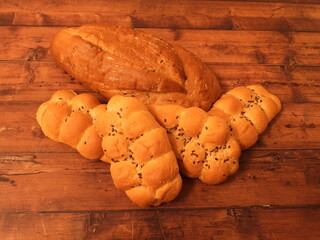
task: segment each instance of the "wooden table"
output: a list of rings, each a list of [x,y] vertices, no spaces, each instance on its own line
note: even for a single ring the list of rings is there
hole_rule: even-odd
[[[320,0],[264,0],[235,2],[227,1],[106,1],[98,0],[48,1],[35,1],[1,0],[0,5],[0,186],[0,238],[5,240],[18,239],[174,239],[254,239],[264,240],[285,239],[320,239],[320,47]],[[184,179],[182,191],[178,198],[172,202],[156,208],[141,209],[130,202],[123,192],[114,188],[107,163],[85,159],[68,146],[50,140],[44,136],[35,119],[36,111],[41,102],[48,100],[53,92],[60,89],[72,89],[78,92],[90,92],[56,66],[48,50],[53,35],[63,26],[74,26],[96,22],[102,22],[136,27],[187,48],[208,63],[219,79],[224,91],[237,86],[259,83],[278,96],[283,103],[283,110],[271,123],[254,147],[242,153],[239,171],[222,185],[210,186],[196,180]]]

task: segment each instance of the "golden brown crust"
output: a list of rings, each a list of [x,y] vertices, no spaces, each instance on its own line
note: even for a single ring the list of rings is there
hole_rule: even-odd
[[[62,142],[78,150],[80,154],[87,158],[98,159],[111,163],[111,175],[116,187],[125,191],[133,202],[142,207],[153,205],[158,205],[164,202],[172,201],[180,192],[182,181],[175,156],[173,152],[165,129],[161,127],[148,110],[146,106],[135,98],[130,97],[116,96],[110,99],[108,105],[100,104],[96,98],[88,94],[81,94],[77,95],[73,92],[61,90],[55,93],[49,101],[42,104],[37,111],[37,119],[46,136],[56,141]]]
[[[131,97],[115,96],[109,102],[106,111],[102,114],[97,115],[95,124],[98,132],[102,137],[102,145],[104,153],[103,160],[111,163],[111,175],[116,186],[125,191],[130,199],[139,206],[144,207],[151,205],[158,205],[164,202],[172,201],[176,197],[180,191],[181,185],[181,179],[177,162],[173,152],[165,129],[161,127],[148,110],[147,107],[135,98]]]
[[[101,144],[101,138],[98,134],[94,126],[93,126],[95,115],[92,109],[99,104],[98,100],[93,96],[89,94],[81,94],[77,95],[73,91],[61,90],[54,93],[50,100],[41,104],[38,109],[36,118],[45,135],[55,141],[64,143],[78,150],[81,155],[90,159],[99,159],[103,154]]]
[[[231,127],[232,133],[240,144],[242,149],[246,149],[253,145],[257,140],[259,135],[263,133],[269,123],[281,109],[281,104],[280,100],[269,92],[261,85],[253,85],[245,87],[238,87],[229,91],[218,100],[216,102],[208,113],[210,115],[215,115],[219,114],[220,116],[224,115],[224,119],[228,122]]]
[[[99,92],[106,97],[110,98],[115,95],[128,95],[136,97],[146,104],[156,103],[161,104],[175,103],[186,107],[195,106],[208,110],[221,93],[219,84],[215,76],[210,69],[193,54],[183,48],[172,45],[151,35],[131,28],[98,24],[91,24],[75,28],[65,28],[58,32],[53,40],[51,47],[52,54],[58,65],[71,75],[91,88]]]
[[[177,105],[160,105],[155,104],[149,105],[149,109],[161,125],[166,128],[173,149],[179,164],[180,171],[184,176],[192,178],[198,178],[208,184],[218,184],[224,181],[230,175],[235,173],[238,168],[238,161],[240,154],[240,147],[230,132],[229,126],[224,119],[216,116],[210,116],[200,108],[193,107],[189,108],[183,108]]]
[[[241,148],[245,149],[251,146],[257,141],[258,137],[265,129],[268,123],[281,109],[281,104],[278,98],[271,94],[260,85],[254,85],[252,86],[235,88],[228,92],[219,99],[208,113],[196,107],[186,108],[176,105],[159,105],[155,104],[149,105],[149,109],[160,124],[166,128],[173,150],[177,157],[181,173],[185,176],[193,178],[198,178],[202,181],[209,184],[217,184],[226,180],[228,176],[234,174],[237,170],[239,166],[238,160],[241,152]]]

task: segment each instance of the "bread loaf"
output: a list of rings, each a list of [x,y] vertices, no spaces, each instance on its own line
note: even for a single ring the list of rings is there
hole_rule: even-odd
[[[252,146],[257,140],[259,135],[263,133],[269,122],[281,111],[281,103],[277,96],[273,95],[260,85],[253,85],[245,87],[237,87],[229,91],[225,94],[217,101],[216,101],[211,109],[207,114],[221,117],[227,121],[230,126],[231,131],[239,143],[242,149],[246,149]]]
[[[92,24],[79,27],[65,28],[58,32],[52,41],[51,50],[52,55],[58,65],[72,76],[89,87],[97,91],[105,97],[110,98],[115,95],[125,95],[134,96],[146,104],[178,104],[186,107],[197,106],[207,111],[215,100],[219,97],[221,92],[219,84],[215,76],[210,69],[193,54],[185,49],[168,43],[149,34],[131,28],[98,24]]]
[[[198,178],[208,184],[217,184],[222,182],[237,171],[239,166],[238,161],[240,155],[241,149],[245,149],[251,146],[257,141],[258,135],[264,131],[269,123],[281,109],[281,104],[279,99],[270,93],[260,85],[253,85],[251,86],[234,88],[221,97],[213,106],[211,110],[207,113],[201,109],[196,107],[184,108],[178,105],[149,105],[150,110],[160,124],[166,128],[171,143],[179,164],[180,171],[184,176],[192,178]]]
[[[206,112],[199,108],[194,107],[188,108],[184,108],[178,105],[157,105],[149,105],[149,109],[153,114],[161,125],[166,128],[173,149],[177,158],[181,174],[190,178],[198,178],[202,181],[208,184],[218,184],[224,181],[238,170],[238,160],[241,152],[239,144],[231,134],[227,122],[222,118],[214,116],[209,116]]]
[[[36,117],[38,122],[41,127],[44,134],[51,139],[55,141],[64,143],[78,150],[81,155],[90,159],[98,159],[102,157],[103,153],[101,145],[102,140],[96,130],[94,123],[94,119],[97,112],[92,109],[99,105],[99,101],[92,95],[83,93],[83,94],[78,95],[72,91],[64,90],[60,90],[53,94],[50,100],[41,104],[38,109]]]
[[[49,101],[42,104],[37,111],[37,120],[45,135],[56,141],[65,143],[79,151],[84,157],[102,160],[111,163],[110,172],[116,187],[125,191],[128,196],[133,202],[142,207],[159,205],[164,202],[172,201],[180,192],[182,181],[175,156],[171,148],[165,129],[161,127],[143,104],[135,98],[119,96],[112,97],[107,105],[99,103],[96,98],[88,94],[81,94],[77,95],[71,91],[57,91]]]

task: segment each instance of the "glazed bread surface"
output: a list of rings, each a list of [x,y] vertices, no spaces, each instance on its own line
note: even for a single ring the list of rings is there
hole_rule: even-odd
[[[87,158],[98,159],[111,163],[110,172],[116,187],[125,191],[127,195],[133,202],[142,207],[146,207],[151,205],[156,206],[164,202],[172,201],[180,192],[182,181],[176,159],[172,149],[165,129],[160,126],[143,103],[132,97],[115,96],[111,98],[108,104],[100,104],[96,98],[89,94],[81,94],[77,95],[73,92],[61,90],[55,93],[50,100],[42,104],[37,111],[37,120],[45,135],[53,140],[64,143],[78,150],[80,154]]]
[[[36,118],[44,134],[51,139],[55,141],[64,143],[74,148],[83,156],[90,159],[98,159],[102,157],[103,153],[101,145],[102,140],[96,130],[94,124],[95,112],[92,110],[100,104],[97,98],[92,95],[84,93],[79,95],[72,91],[66,90],[61,90],[54,93],[50,100],[41,104],[37,111]]]
[[[231,134],[227,122],[222,118],[214,116],[209,116],[206,112],[201,109],[196,107],[184,108],[178,105],[157,105],[149,105],[149,109],[161,125],[166,128],[171,144],[177,158],[181,174],[190,178],[198,178],[202,181],[208,184],[218,184],[224,181],[238,170],[239,165],[238,161],[240,156],[241,150],[239,144]]]
[[[227,92],[226,94],[222,95],[220,99],[216,101],[208,113],[210,115],[223,117],[227,121],[233,134],[239,143],[242,149],[247,149],[256,143],[258,136],[264,132],[268,124],[280,111],[282,106],[279,98],[269,92],[261,85],[252,85],[245,87],[237,87]]]
[[[161,125],[166,128],[173,149],[175,153],[180,167],[180,171],[184,176],[192,178],[198,178],[202,181],[208,184],[217,184],[224,181],[238,170],[241,149],[246,149],[253,145],[257,140],[259,135],[266,129],[267,125],[276,115],[281,109],[281,102],[277,97],[268,92],[265,88],[260,85],[253,85],[251,86],[234,88],[221,97],[213,106],[211,110],[207,113],[201,109],[196,107],[184,108],[178,105],[160,105],[154,104],[149,106],[149,109]]]
[[[187,107],[196,106],[208,111],[213,103],[222,93],[218,82],[212,71],[192,53],[181,47],[175,46],[144,32],[132,28],[99,24],[91,24],[78,27],[64,28],[57,33],[52,41],[51,50],[52,55],[58,65],[76,79],[109,99],[115,95],[125,95],[134,96],[146,104],[178,104]]]

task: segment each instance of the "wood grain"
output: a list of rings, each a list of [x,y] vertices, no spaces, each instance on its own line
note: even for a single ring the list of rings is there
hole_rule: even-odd
[[[69,240],[74,239],[224,239],[274,240],[279,239],[320,239],[319,223],[320,209],[320,88],[319,80],[320,68],[320,0],[264,0],[220,1],[210,0],[164,1],[130,0],[110,1],[97,0],[89,1],[36,0],[28,1],[0,1],[0,211],[0,239],[10,240],[23,239]],[[270,124],[257,143],[250,149],[242,152],[239,171],[222,185],[210,186],[197,180],[184,178],[181,194],[174,201],[155,208],[140,209],[131,202],[122,191],[117,190],[113,185],[109,170],[109,165],[101,161],[84,159],[73,149],[63,144],[54,142],[44,136],[35,119],[35,114],[39,105],[59,89],[69,89],[81,92],[93,93],[62,71],[52,60],[49,49],[53,35],[63,26],[75,26],[97,22],[135,27],[190,50],[207,63],[219,79],[224,92],[237,86],[261,83],[271,92],[279,96],[283,104],[283,110]],[[108,101],[95,93],[102,103]]]
[[[288,103],[284,107],[280,114],[271,122],[268,128],[259,139],[253,148],[262,149],[316,149],[320,148],[319,138],[318,134],[320,126],[320,104]],[[23,102],[25,103],[10,103],[0,106],[1,115],[0,116],[1,127],[0,142],[0,152],[25,152],[32,151],[43,152],[47,151],[54,152],[60,152],[60,145],[45,137],[42,132],[35,119],[35,115],[39,105],[32,103]],[[10,136],[14,136],[15,141],[6,141]],[[312,113],[307,109],[312,108]],[[67,148],[62,147],[63,151]],[[37,92],[39,95],[43,92]]]
[[[40,239],[55,240],[58,238],[62,240],[81,239],[113,239],[117,240],[132,239],[152,239],[157,240],[168,239],[180,239],[193,240],[196,235],[198,239],[229,239],[260,239],[264,240],[271,239],[299,239],[313,240],[320,237],[318,230],[320,226],[317,216],[320,212],[320,208],[284,208],[280,209],[256,208],[228,208],[226,209],[210,209],[181,211],[173,210],[158,210],[154,209],[143,211],[112,211],[81,213],[27,213],[4,215],[0,214],[0,228],[8,230],[5,233],[0,231],[0,237],[7,240],[26,239]]]
[[[185,2],[177,1],[155,1],[157,2],[143,1],[140,3],[133,1],[121,1],[117,2],[96,0],[89,3],[86,1],[77,1],[76,5],[77,13],[73,12],[75,7],[73,2],[61,4],[53,4],[49,1],[33,1],[33,4],[14,1],[3,4],[3,9],[0,13],[0,25],[29,25],[52,26],[76,26],[85,23],[91,23],[100,22],[125,25],[134,27],[155,28],[182,28],[244,30],[253,30],[302,31],[319,31],[320,22],[319,13],[320,9],[318,4],[300,4],[297,7],[296,2],[291,3],[261,2],[254,2],[196,1],[189,1]]]
[[[301,66],[303,67],[284,66],[250,65],[239,64],[210,64],[212,71],[217,75],[224,92],[234,87],[260,83],[264,85],[268,90],[280,97],[284,103],[320,103],[320,86],[318,82],[318,77],[320,73],[320,67]],[[68,89],[80,92],[89,92],[90,90],[71,77],[51,62],[25,61],[5,61],[0,66],[0,102],[28,102],[32,101],[38,104],[47,100],[52,95],[54,91],[62,89]],[[101,101],[106,102],[106,100],[100,97]]]
[[[147,28],[142,30],[165,40],[186,48],[197,55],[204,61],[210,63],[262,64],[275,65],[288,65],[290,66],[303,65],[320,66],[320,53],[318,47],[320,40],[320,33],[304,32],[286,33],[258,31],[227,31],[223,30],[219,31],[211,30],[183,30],[161,29]],[[48,50],[51,40],[56,32],[62,28],[50,27],[0,27],[2,33],[0,47],[0,60],[39,61],[53,61]]]
[[[122,191],[116,189],[113,185],[109,170],[109,165],[100,161],[88,160],[73,152],[59,153],[56,149],[54,152],[42,153],[31,153],[1,154],[0,159],[1,175],[0,182],[0,211],[12,213],[17,212],[57,211],[61,210],[70,211],[104,210],[121,209],[138,209],[135,205],[128,199]],[[320,151],[302,150],[298,152],[279,150],[251,150],[242,153],[239,171],[227,181],[221,185],[209,186],[195,179],[185,179],[181,194],[172,202],[164,205],[159,208],[177,208],[181,209],[194,208],[211,208],[216,207],[265,205],[278,206],[293,206],[316,205],[320,204],[319,198],[320,190],[318,186],[320,182],[320,165],[319,161]],[[22,193],[24,198],[19,197]]]

